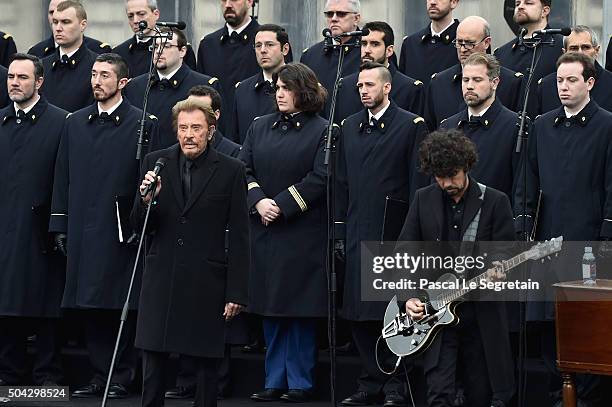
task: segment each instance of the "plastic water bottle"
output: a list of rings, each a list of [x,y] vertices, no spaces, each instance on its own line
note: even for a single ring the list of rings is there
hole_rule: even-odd
[[[591,247],[586,246],[584,252],[582,262],[582,266],[583,284],[588,285],[596,285],[596,260]]]

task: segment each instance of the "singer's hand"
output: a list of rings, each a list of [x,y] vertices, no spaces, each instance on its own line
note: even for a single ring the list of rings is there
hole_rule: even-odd
[[[226,303],[223,315],[224,316],[226,321],[230,320],[239,314],[244,308],[244,306],[236,303],[228,302],[230,303]]]
[[[259,214],[261,218],[262,223],[266,226],[271,223],[278,218],[281,212],[280,208],[276,204],[274,200],[268,198],[264,198],[257,203],[255,207]]]
[[[155,173],[152,171],[148,171],[145,175],[145,177],[140,185],[139,190],[142,195],[147,187],[155,181]],[[154,196],[156,198],[159,194],[162,186],[161,181],[161,176],[157,176],[157,183]],[[152,193],[148,193],[146,196],[142,197],[142,200],[145,205],[148,205],[152,198]]]

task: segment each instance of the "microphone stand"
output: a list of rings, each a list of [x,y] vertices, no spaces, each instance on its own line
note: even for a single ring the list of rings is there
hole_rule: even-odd
[[[135,259],[125,303],[124,304],[121,315],[119,328],[110,367],[104,392],[101,407],[105,407],[107,402],[108,394],[119,346],[125,322],[127,319],[129,308],[129,303],[139,261],[143,245],[147,225],[152,204],[154,200],[153,196],[155,192],[157,181],[154,181],[152,188],[152,197],[147,206],[144,222],[140,236],[138,247]],[[137,192],[138,195],[141,192]]]
[[[525,93],[522,110],[520,114],[520,120],[515,152],[521,154],[524,141],[525,143],[523,164],[522,167],[523,180],[522,191],[523,196],[522,209],[522,229],[526,243],[530,240],[527,230],[527,209],[526,205],[527,197],[527,186],[528,132],[526,129],[526,110],[528,105],[530,89],[534,74],[534,70],[538,63],[541,56],[541,47],[544,45],[550,45],[554,44],[554,36],[545,41],[545,36],[533,36],[532,39],[526,41],[524,38],[526,31],[523,27],[519,35],[519,44],[533,49],[533,54],[528,74],[528,78],[525,87]],[[524,404],[526,379],[525,376],[526,340],[526,297],[519,299],[519,319],[518,374],[518,402],[520,406]],[[523,266],[521,270],[523,282],[525,279],[525,274],[526,270]]]
[[[331,48],[339,50],[338,65],[333,89],[327,128],[325,152],[326,180],[326,194],[328,217],[327,223],[328,233],[327,261],[328,289],[328,336],[330,352],[330,390],[332,406],[337,407],[336,394],[336,349],[337,279],[335,263],[335,185],[336,179],[335,156],[335,139],[338,134],[334,129],[334,121],[338,91],[342,74],[342,69],[344,61],[344,47],[356,47],[360,44],[342,44],[340,36],[332,37],[327,35],[325,39],[327,49]]]

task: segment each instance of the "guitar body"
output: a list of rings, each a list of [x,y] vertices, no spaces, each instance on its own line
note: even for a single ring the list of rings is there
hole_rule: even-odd
[[[408,316],[404,314],[406,329],[398,335],[385,338],[388,346],[391,351],[398,356],[410,356],[419,354],[426,350],[431,344],[440,330],[445,326],[457,324],[459,320],[455,310],[457,306],[461,302],[457,301],[436,308],[436,299],[441,292],[446,290],[431,289],[425,291],[431,304],[426,307],[426,314],[421,320],[417,321],[411,320]],[[389,303],[386,310],[384,318],[384,326],[386,327],[403,314],[399,309],[395,296]],[[455,276],[449,273],[443,275],[435,281],[436,283],[453,282],[457,280]]]

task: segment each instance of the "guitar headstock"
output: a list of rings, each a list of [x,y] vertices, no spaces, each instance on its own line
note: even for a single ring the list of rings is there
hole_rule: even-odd
[[[538,260],[555,253],[557,253],[561,250],[563,242],[563,236],[560,236],[537,244],[525,252],[528,258],[532,260]]]

